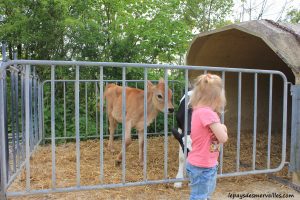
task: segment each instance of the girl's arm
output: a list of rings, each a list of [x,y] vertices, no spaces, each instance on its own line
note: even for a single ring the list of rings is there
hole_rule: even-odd
[[[220,123],[214,123],[210,125],[210,128],[215,135],[219,142],[220,143],[225,143],[227,141],[228,137],[227,133],[227,129],[225,125]]]

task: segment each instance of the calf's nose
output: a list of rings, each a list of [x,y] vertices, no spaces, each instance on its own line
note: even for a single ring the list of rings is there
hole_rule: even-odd
[[[171,113],[173,113],[174,112],[174,108],[168,108],[168,112]]]

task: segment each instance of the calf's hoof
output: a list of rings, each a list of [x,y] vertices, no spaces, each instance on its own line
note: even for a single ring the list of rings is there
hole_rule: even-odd
[[[114,154],[115,153],[115,149],[110,149],[110,152]]]
[[[182,182],[175,182],[174,185],[175,188],[181,188],[182,186]]]
[[[140,166],[144,166],[144,162],[142,161],[140,161],[139,164]]]
[[[119,159],[115,160],[115,166],[117,167],[121,165],[122,161],[123,160],[117,160]]]
[[[110,145],[107,146],[109,150],[111,153],[115,153],[115,149]]]

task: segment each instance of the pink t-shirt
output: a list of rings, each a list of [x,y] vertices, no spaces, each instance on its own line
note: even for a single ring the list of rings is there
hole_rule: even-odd
[[[208,168],[216,166],[218,164],[219,150],[219,145],[217,140],[215,136],[211,130],[209,126],[214,123],[220,123],[220,119],[217,113],[212,110],[211,108],[207,107],[197,107],[193,109],[191,123],[191,128],[192,150],[188,156],[188,162],[195,166]]]

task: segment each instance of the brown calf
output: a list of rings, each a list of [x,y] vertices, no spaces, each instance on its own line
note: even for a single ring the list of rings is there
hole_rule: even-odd
[[[140,89],[126,87],[126,122],[125,139],[126,149],[131,143],[131,129],[136,128],[138,132],[139,144],[139,160],[141,165],[143,165],[144,131],[144,91]],[[104,96],[106,99],[106,104],[107,112],[109,119],[109,129],[110,133],[109,142],[108,146],[111,152],[114,152],[113,144],[114,134],[116,128],[118,123],[122,123],[122,87],[114,84],[108,84],[105,89]],[[161,77],[158,84],[154,85],[148,80],[147,93],[147,127],[151,124],[158,114],[159,111],[164,112],[164,108],[165,86],[164,81]],[[174,108],[171,101],[172,95],[172,91],[168,88],[168,112],[171,113],[174,111]],[[118,155],[116,160],[116,164],[119,165],[122,159],[122,150]]]

